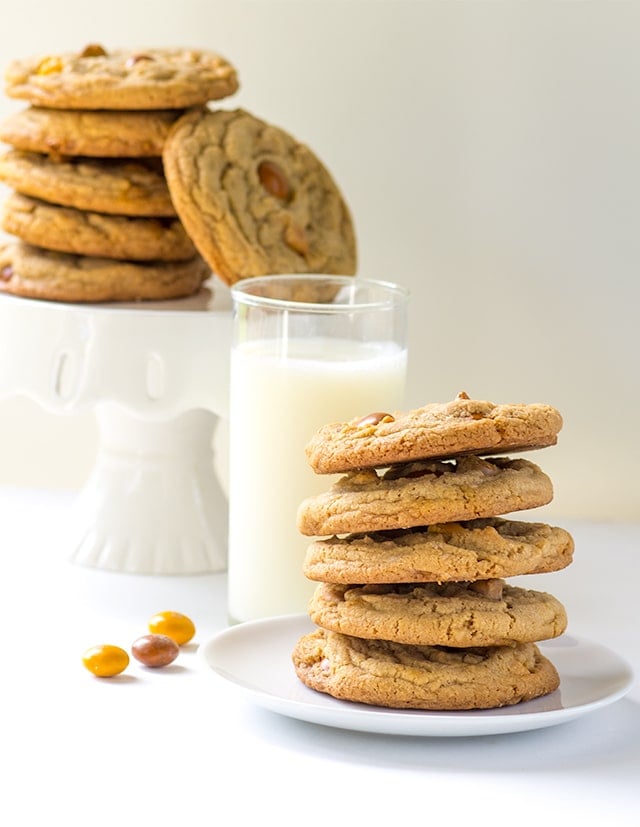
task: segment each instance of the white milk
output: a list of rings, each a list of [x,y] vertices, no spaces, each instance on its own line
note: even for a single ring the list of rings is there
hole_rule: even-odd
[[[296,528],[296,513],[303,498],[327,490],[337,477],[315,474],[307,464],[304,447],[319,426],[378,411],[398,410],[403,400],[407,354],[393,343],[377,345],[330,339],[303,339],[288,342],[288,357],[281,360],[275,352],[279,342],[255,342],[235,348],[231,355],[229,500],[230,504],[229,548],[229,618],[234,622],[281,614],[305,612],[314,586],[302,573],[304,555],[311,538],[302,536]]]

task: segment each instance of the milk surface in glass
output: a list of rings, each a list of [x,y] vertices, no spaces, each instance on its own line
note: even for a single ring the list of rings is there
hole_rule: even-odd
[[[288,341],[286,358],[279,358],[277,341],[252,341],[232,350],[230,412],[230,454],[232,461],[229,477],[230,516],[228,609],[230,621],[244,621],[271,615],[305,612],[315,585],[302,575],[303,557],[311,538],[303,537],[296,528],[297,508],[305,497],[328,490],[337,477],[315,474],[307,463],[304,448],[316,429],[329,422],[346,420],[375,411],[393,411],[402,406],[408,352],[393,342],[377,344],[338,339],[308,338]]]

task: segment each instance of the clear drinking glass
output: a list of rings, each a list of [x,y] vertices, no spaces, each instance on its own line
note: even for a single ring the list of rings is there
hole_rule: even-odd
[[[277,615],[305,612],[314,587],[302,574],[304,555],[310,540],[299,533],[295,524],[298,507],[304,498],[328,489],[336,477],[315,474],[307,463],[304,447],[318,428],[328,422],[348,420],[375,411],[396,411],[403,405],[407,360],[407,290],[395,284],[350,277],[315,275],[286,275],[245,279],[232,287],[233,315],[230,389],[228,607],[230,621],[234,623]]]

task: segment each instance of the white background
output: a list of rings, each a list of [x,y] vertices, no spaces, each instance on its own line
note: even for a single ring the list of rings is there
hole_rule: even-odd
[[[309,144],[335,175],[353,210],[359,239],[360,275],[399,281],[412,290],[408,405],[450,399],[460,390],[494,401],[544,401],[559,407],[566,422],[558,445],[535,458],[554,479],[557,497],[547,511],[569,517],[640,520],[640,498],[637,481],[640,388],[638,362],[640,147],[640,2],[440,2],[392,0],[253,0],[112,1],[103,4],[66,0],[50,3],[22,0],[3,9],[0,60],[83,47],[88,42],[101,42],[105,47],[198,46],[218,50],[238,67],[242,88],[224,107],[242,106]],[[92,416],[51,416],[24,398],[0,402],[0,483],[78,488],[92,467],[96,434]],[[0,98],[1,116],[23,105]],[[20,359],[14,349],[0,358]],[[224,446],[218,453],[224,477]]]

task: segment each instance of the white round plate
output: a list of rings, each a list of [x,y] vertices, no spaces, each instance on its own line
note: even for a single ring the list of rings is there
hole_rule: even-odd
[[[299,681],[292,666],[291,653],[298,638],[315,628],[307,615],[288,615],[245,623],[227,628],[199,647],[199,657],[216,677],[236,687],[251,701],[262,707],[293,718],[324,725],[374,733],[421,736],[467,736],[509,733],[546,727],[566,722],[618,700],[628,692],[633,682],[633,671],[620,656],[602,645],[567,635],[538,645],[556,667],[561,677],[560,688],[548,696],[513,706],[489,710],[450,712],[437,712],[414,710],[395,710],[338,700],[310,689]]]

